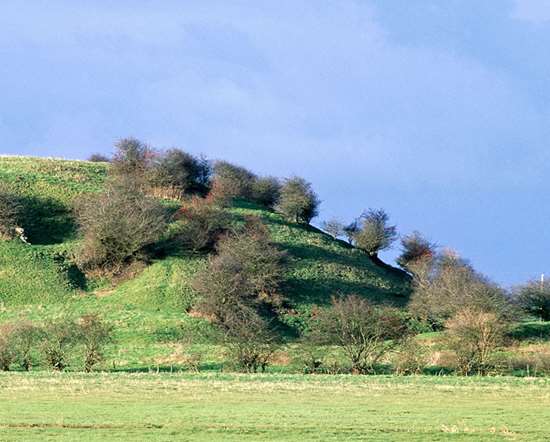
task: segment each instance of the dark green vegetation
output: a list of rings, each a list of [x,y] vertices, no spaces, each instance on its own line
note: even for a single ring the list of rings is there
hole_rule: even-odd
[[[191,317],[185,313],[195,301],[196,294],[191,285],[192,279],[206,264],[206,254],[175,252],[155,259],[146,266],[134,266],[123,279],[88,278],[69,259],[80,244],[80,237],[72,211],[76,201],[84,195],[99,193],[105,185],[108,163],[12,157],[0,157],[0,181],[18,197],[28,223],[24,228],[30,245],[18,240],[0,241],[0,322],[14,321],[22,318],[41,321],[61,315],[78,316],[95,313],[115,325],[115,344],[109,347],[110,364],[119,369],[140,369],[158,365],[170,366],[182,361],[179,352],[183,330],[207,327],[205,320]],[[334,294],[357,294],[374,302],[402,306],[406,303],[410,288],[408,280],[401,271],[375,263],[367,254],[308,225],[288,221],[280,215],[253,203],[241,200],[226,210],[235,225],[243,224],[247,215],[256,215],[266,224],[275,245],[288,254],[283,281],[284,293],[290,304],[284,319],[291,328],[299,326],[314,304],[327,305]],[[206,360],[219,360],[221,352],[214,344],[203,348]],[[176,210],[177,204],[172,200],[165,200],[166,210]]]
[[[327,441],[356,440],[416,441],[435,440],[501,441],[506,440],[547,441],[550,412],[550,385],[548,379],[429,377],[263,375],[205,374],[178,375],[162,374],[81,374],[63,373],[54,375],[43,373],[0,373],[0,440],[156,440],[255,441],[259,440],[296,441],[310,440]]]

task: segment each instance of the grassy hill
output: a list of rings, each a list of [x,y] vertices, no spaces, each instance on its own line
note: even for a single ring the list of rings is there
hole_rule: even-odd
[[[0,157],[0,181],[4,182],[21,197],[31,223],[26,229],[31,246],[18,241],[0,242],[0,322],[22,316],[37,319],[69,313],[97,312],[117,324],[118,341],[124,343],[124,353],[114,357],[121,366],[134,367],[168,358],[172,355],[182,326],[189,323],[196,327],[200,320],[186,316],[185,311],[193,302],[194,294],[190,283],[196,271],[205,265],[206,257],[202,255],[169,256],[135,272],[134,276],[121,283],[85,279],[67,258],[71,249],[79,243],[78,231],[71,214],[71,207],[76,198],[86,193],[101,191],[109,164],[22,157]],[[324,304],[336,293],[356,293],[377,302],[404,305],[409,291],[407,278],[398,270],[373,262],[366,254],[330,237],[314,227],[288,223],[278,215],[246,202],[240,202],[230,211],[237,222],[249,213],[260,216],[269,228],[276,243],[289,254],[289,260],[284,289],[297,318],[315,304]]]

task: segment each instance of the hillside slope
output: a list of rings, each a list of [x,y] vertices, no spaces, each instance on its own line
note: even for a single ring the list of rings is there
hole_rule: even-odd
[[[178,322],[185,319],[185,310],[192,305],[194,295],[190,283],[196,271],[205,265],[206,257],[202,255],[171,256],[154,262],[124,282],[113,285],[104,281],[86,281],[67,258],[69,251],[79,243],[78,232],[71,214],[71,205],[80,194],[100,191],[106,175],[108,164],[24,157],[0,157],[0,179],[21,196],[31,222],[26,229],[31,246],[18,241],[0,242],[0,305],[4,307],[0,312],[0,319],[18,316],[41,317],[68,311],[78,313],[97,311],[121,324],[123,333],[145,344],[156,330],[165,330],[161,334]],[[254,214],[262,218],[270,230],[274,240],[288,255],[288,269],[284,288],[285,294],[298,314],[313,305],[327,303],[334,294],[357,293],[374,301],[402,305],[408,297],[408,280],[400,270],[376,264],[364,253],[330,237],[314,227],[288,223],[281,216],[242,201],[230,210],[236,221],[248,214]]]

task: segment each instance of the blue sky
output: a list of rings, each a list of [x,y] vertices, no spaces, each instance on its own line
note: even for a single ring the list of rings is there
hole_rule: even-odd
[[[62,1],[16,0],[0,5],[0,153],[84,158],[93,152],[110,152],[116,138],[133,135],[161,148],[173,146],[240,163],[259,173],[286,176],[297,173],[312,181],[323,201],[321,219],[336,217],[349,221],[367,207],[385,207],[402,233],[419,230],[441,245],[452,247],[496,281],[509,286],[550,270],[550,250],[548,179],[550,168],[550,0],[409,0],[145,1]],[[395,252],[384,255],[390,261]]]

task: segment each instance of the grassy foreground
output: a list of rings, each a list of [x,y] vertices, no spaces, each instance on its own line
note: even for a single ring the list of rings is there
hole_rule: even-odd
[[[31,374],[0,373],[0,440],[233,440],[390,440],[394,441],[457,440],[547,440],[550,415],[550,379],[426,377],[259,375],[213,374],[81,374],[69,373],[53,374],[39,372]]]

